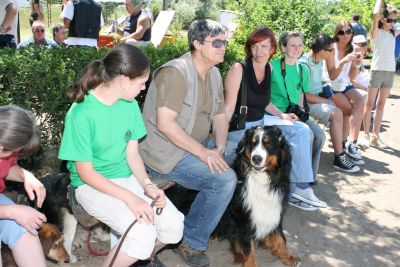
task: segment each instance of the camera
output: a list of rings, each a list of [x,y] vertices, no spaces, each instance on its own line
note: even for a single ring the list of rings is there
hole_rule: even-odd
[[[304,111],[299,107],[301,106],[290,104],[287,109],[286,112],[287,113],[293,113],[298,117],[300,121],[305,122],[309,119],[309,113],[305,111]]]

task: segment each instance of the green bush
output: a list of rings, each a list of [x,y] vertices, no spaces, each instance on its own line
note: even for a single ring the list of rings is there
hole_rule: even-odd
[[[0,105],[15,104],[30,110],[35,114],[41,127],[42,133],[42,141],[44,145],[58,145],[62,134],[65,115],[70,106],[67,99],[66,94],[67,90],[77,78],[78,79],[83,68],[91,61],[103,58],[108,50],[104,49],[96,50],[92,48],[78,47],[72,47],[65,49],[49,49],[42,47],[32,46],[23,50],[7,49],[0,49]],[[180,39],[174,43],[161,48],[155,48],[151,46],[144,47],[143,50],[149,58],[151,70],[153,71],[169,60],[176,58],[188,51],[186,40]],[[224,74],[235,59],[236,60],[238,56],[228,50],[227,53],[227,61],[220,65],[221,70]],[[141,105],[144,100],[146,92],[144,91],[137,98]]]

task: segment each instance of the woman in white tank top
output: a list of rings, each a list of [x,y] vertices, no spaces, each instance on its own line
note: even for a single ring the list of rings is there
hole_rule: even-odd
[[[344,120],[343,127],[344,149],[349,158],[354,164],[361,165],[365,164],[360,153],[357,148],[356,143],[359,133],[362,120],[362,115],[364,107],[364,102],[363,98],[357,90],[353,86],[350,81],[350,75],[358,74],[362,59],[361,53],[353,52],[352,40],[353,36],[353,32],[351,24],[346,21],[341,21],[336,26],[333,37],[335,41],[334,46],[334,53],[326,61],[326,67],[332,84],[332,88],[334,92],[333,100],[335,105],[342,110]]]
[[[396,8],[386,6],[383,1],[377,0],[374,11],[372,28],[370,34],[373,54],[371,66],[371,77],[368,89],[368,97],[364,112],[364,123],[365,139],[363,142],[365,148],[369,147],[369,144],[381,148],[386,148],[388,147],[379,136],[385,103],[388,96],[393,85],[394,76],[396,68],[395,55],[394,57],[395,43],[395,38],[400,32],[400,30],[393,30],[393,26],[397,19],[398,11]],[[372,133],[372,137],[370,140],[369,133],[371,117],[371,112],[376,100],[378,94],[378,96]]]

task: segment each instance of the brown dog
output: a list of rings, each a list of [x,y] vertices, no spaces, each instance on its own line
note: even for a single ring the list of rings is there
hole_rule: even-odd
[[[47,259],[54,261],[58,263],[63,262],[69,262],[70,258],[63,244],[63,236],[59,230],[53,225],[48,223],[44,223],[38,231],[38,235],[42,245],[44,253]],[[3,266],[12,267],[17,267],[17,265],[8,246],[3,244],[1,251],[2,262]]]

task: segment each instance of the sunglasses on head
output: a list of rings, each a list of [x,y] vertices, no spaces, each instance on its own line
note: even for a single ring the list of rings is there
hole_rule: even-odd
[[[337,31],[339,32],[336,34],[341,35],[342,35],[342,36],[346,34],[352,34],[353,30],[350,28],[344,31],[344,30]]]
[[[211,43],[212,47],[215,48],[222,48],[220,47],[224,46],[226,47],[228,43],[228,42],[229,41],[225,40],[216,39],[212,41],[208,41],[204,40],[203,42],[207,42]]]
[[[38,33],[39,32],[43,33],[46,31],[43,29],[36,29],[33,31]]]
[[[388,23],[396,23],[397,21],[397,19],[387,18],[385,18],[385,21]]]

